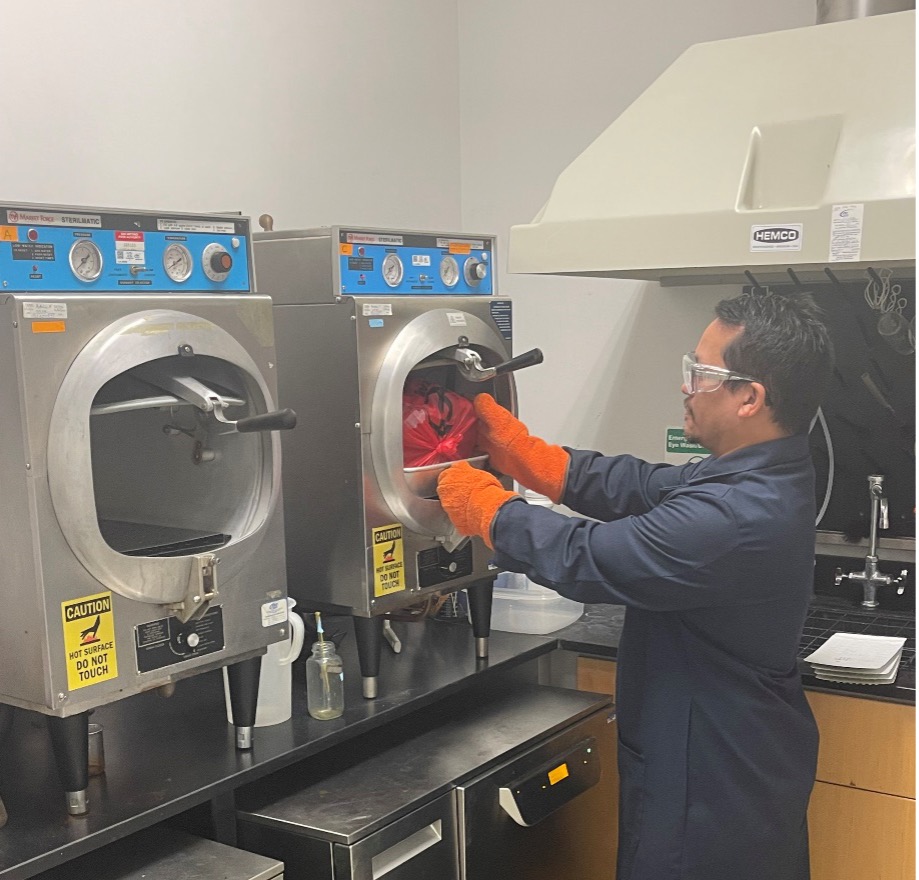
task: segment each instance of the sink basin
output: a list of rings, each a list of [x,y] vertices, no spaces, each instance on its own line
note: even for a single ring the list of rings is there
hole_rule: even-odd
[[[812,604],[807,616],[799,649],[799,658],[803,659],[821,645],[836,632],[902,637],[906,638],[900,664],[901,670],[914,668],[916,650],[914,614],[881,610],[853,609],[849,602],[822,598],[819,603]]]

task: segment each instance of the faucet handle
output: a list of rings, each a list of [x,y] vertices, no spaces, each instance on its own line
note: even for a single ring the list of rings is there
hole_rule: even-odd
[[[905,570],[901,570],[899,577],[895,578],[893,582],[898,584],[897,595],[903,595],[905,588],[905,581],[909,574],[908,570],[904,569]]]
[[[888,500],[886,496],[879,499],[879,518],[878,527],[885,530],[889,528]]]
[[[847,576],[843,571],[841,567],[837,567],[835,570],[835,583],[837,586],[841,584],[844,579],[846,579]]]

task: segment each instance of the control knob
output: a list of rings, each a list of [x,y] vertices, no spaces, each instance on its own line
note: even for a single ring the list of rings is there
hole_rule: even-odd
[[[210,243],[204,250],[202,256],[202,266],[207,277],[213,281],[220,282],[226,279],[233,265],[233,259],[230,253],[221,245],[217,243]]]
[[[473,257],[469,257],[464,264],[464,276],[467,284],[474,287],[478,285],[487,275],[487,264]]]

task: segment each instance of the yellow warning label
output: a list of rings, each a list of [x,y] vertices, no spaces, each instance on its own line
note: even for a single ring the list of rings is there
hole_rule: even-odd
[[[554,785],[561,781],[569,776],[569,772],[566,762],[549,771],[548,778],[551,785]]]
[[[353,245],[350,243],[340,243],[340,254],[346,256],[351,256],[353,252]]]
[[[18,242],[18,227],[12,226],[0,226],[0,241]]]
[[[117,667],[112,597],[110,591],[61,603],[68,686],[71,691],[99,682],[117,678]]]
[[[396,524],[372,529],[373,551],[373,588],[374,596],[378,597],[406,589],[404,573],[404,562],[402,524]]]

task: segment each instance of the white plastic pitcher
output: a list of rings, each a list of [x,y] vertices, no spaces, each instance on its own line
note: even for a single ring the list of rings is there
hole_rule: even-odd
[[[256,727],[270,726],[289,720],[292,715],[292,674],[291,665],[298,657],[303,647],[305,632],[304,623],[300,615],[292,612],[296,604],[295,599],[287,598],[290,639],[269,645],[266,654],[262,656],[255,723]],[[223,669],[227,719],[232,725],[232,717],[227,670]]]

